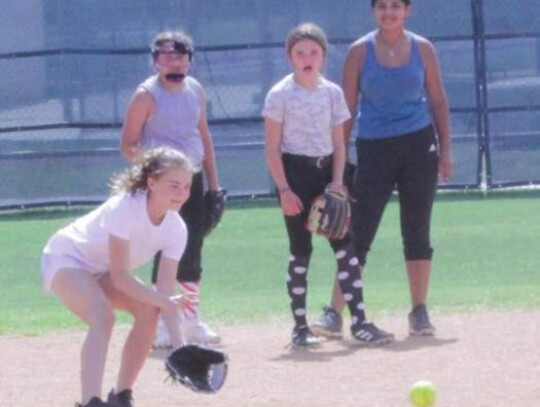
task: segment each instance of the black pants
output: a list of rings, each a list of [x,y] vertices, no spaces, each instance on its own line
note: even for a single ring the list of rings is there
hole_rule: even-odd
[[[317,158],[312,158],[289,154],[283,154],[282,157],[285,172],[288,184],[292,190],[299,198],[302,202],[304,210],[298,215],[294,216],[284,216],[289,242],[290,253],[294,255],[303,257],[311,255],[313,249],[312,240],[312,235],[305,227],[312,201],[319,195],[324,192],[325,187],[332,181],[332,156]],[[340,240],[329,240],[330,245],[335,249],[346,245],[350,239],[348,235]]]
[[[307,326],[307,317],[306,302],[308,285],[307,278],[309,264],[313,248],[312,243],[312,234],[306,229],[305,224],[309,214],[311,204],[314,198],[323,192],[325,188],[332,180],[332,156],[313,158],[288,154],[283,154],[282,158],[288,183],[292,190],[300,199],[303,205],[303,211],[295,216],[285,216],[285,222],[289,240],[290,254],[287,272],[287,288],[290,300],[290,305],[296,328]],[[335,254],[338,281],[349,309],[354,329],[365,320],[362,284],[359,263],[353,244],[350,240],[350,236],[346,235],[342,240],[328,240]]]
[[[375,236],[385,208],[391,196],[393,189],[397,189],[399,196],[401,229],[405,260],[431,260],[433,252],[430,242],[430,226],[432,207],[436,190],[438,170],[437,142],[432,125],[409,134],[387,139],[371,140],[358,139],[356,143],[357,153],[357,171],[355,175],[353,196],[356,200],[352,208],[352,224],[357,253],[361,264],[365,264],[367,255]]]
[[[197,282],[201,279],[202,267],[201,257],[204,237],[204,185],[202,172],[194,174],[190,191],[190,197],[182,207],[179,213],[186,224],[188,231],[188,237],[186,249],[180,261],[177,276],[178,282]],[[155,283],[157,278],[157,272],[161,253],[158,253],[155,258],[152,273],[152,282]]]

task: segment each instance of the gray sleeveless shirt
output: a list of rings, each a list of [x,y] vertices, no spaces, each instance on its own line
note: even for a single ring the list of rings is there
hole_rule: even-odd
[[[141,148],[146,149],[162,146],[168,146],[180,150],[186,154],[196,166],[200,167],[203,161],[204,149],[198,126],[201,115],[201,105],[202,101],[201,86],[194,78],[187,76],[184,80],[185,86],[182,90],[174,92],[168,91],[160,85],[157,74],[144,81],[140,86],[151,94],[154,100],[155,106],[154,114],[147,120],[144,126],[141,139]]]

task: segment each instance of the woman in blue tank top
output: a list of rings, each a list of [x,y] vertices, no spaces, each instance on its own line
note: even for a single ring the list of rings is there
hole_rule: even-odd
[[[399,195],[401,227],[412,307],[409,317],[409,331],[411,335],[433,335],[436,329],[431,323],[425,306],[431,272],[433,250],[430,243],[430,227],[431,213],[438,177],[443,181],[449,181],[453,168],[451,149],[449,108],[441,77],[438,59],[433,45],[427,40],[405,29],[405,22],[411,11],[410,0],[370,0],[378,29],[360,38],[349,47],[343,71],[343,89],[351,114],[357,121],[357,163],[353,191],[356,201],[353,207],[353,227],[358,253],[362,266],[366,264],[366,256],[372,244],[386,205],[395,187]],[[325,307],[325,313],[320,320],[328,325],[329,330],[334,326],[332,318],[342,310],[343,302],[339,287],[335,284],[331,307]],[[345,140],[350,139],[353,121],[349,120],[345,125]]]

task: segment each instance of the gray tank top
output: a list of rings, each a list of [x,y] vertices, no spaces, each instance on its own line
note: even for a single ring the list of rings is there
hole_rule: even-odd
[[[168,146],[180,150],[186,154],[196,166],[201,166],[204,154],[204,148],[198,126],[201,115],[201,94],[199,82],[189,76],[184,79],[185,86],[181,91],[173,92],[167,90],[160,85],[157,74],[144,81],[140,86],[152,95],[155,105],[155,112],[145,123],[141,139],[141,148],[146,149],[162,146]]]

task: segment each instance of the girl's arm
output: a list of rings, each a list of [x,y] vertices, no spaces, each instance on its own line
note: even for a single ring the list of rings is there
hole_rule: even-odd
[[[152,114],[153,108],[153,98],[148,92],[143,89],[139,88],[134,94],[128,106],[124,122],[122,129],[120,145],[120,150],[123,156],[131,161],[142,155],[142,151],[139,146],[140,139],[142,134],[143,128],[148,118]]]
[[[147,286],[131,274],[129,270],[129,258],[130,246],[129,241],[110,234],[109,239],[110,265],[110,272],[111,280],[115,288],[127,295],[137,300],[157,307],[166,312],[170,311],[181,304],[180,298],[170,295],[165,292],[156,291]]]
[[[421,53],[425,67],[425,73],[426,93],[429,103],[435,128],[438,138],[440,150],[439,153],[439,173],[442,180],[447,182],[451,178],[453,171],[452,149],[450,133],[450,117],[448,101],[443,84],[438,59],[433,45],[428,40],[423,40],[420,44]]]
[[[272,177],[277,187],[283,213],[288,216],[293,216],[299,214],[303,210],[303,206],[300,200],[297,196],[290,188],[287,181],[281,155],[280,147],[282,136],[282,124],[279,122],[268,117],[265,117],[265,154],[268,167]]]
[[[334,150],[333,152],[332,175],[332,186],[336,186],[341,187],[343,184],[343,176],[346,159],[346,149],[345,145],[343,128],[343,124],[340,124],[333,127],[332,132],[332,141]]]
[[[176,285],[176,279],[178,267],[178,261],[162,256],[161,256],[157,275],[156,288],[158,292],[164,294],[170,298],[175,298],[174,288]],[[161,315],[169,333],[173,347],[183,346],[186,343],[180,330],[180,314],[178,311],[178,307],[169,307],[166,309],[162,309]],[[182,301],[189,301],[189,298],[182,298]]]
[[[362,40],[358,40],[349,47],[343,67],[342,80],[342,87],[351,118],[346,121],[343,128],[346,157],[348,159],[348,150],[353,126],[356,115],[359,92],[360,91],[359,82],[360,70],[362,69],[365,57],[365,47]]]
[[[215,157],[215,152],[213,143],[207,120],[206,97],[203,87],[200,88],[201,94],[201,115],[198,126],[202,138],[204,150],[203,168],[207,181],[209,189],[216,191],[220,188],[219,184],[217,167]]]

